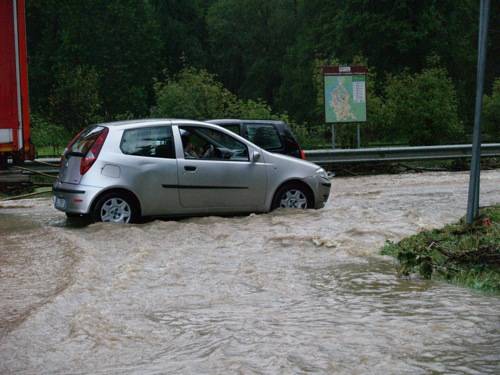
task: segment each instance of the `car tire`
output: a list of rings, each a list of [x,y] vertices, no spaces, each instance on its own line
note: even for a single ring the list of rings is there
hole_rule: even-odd
[[[76,213],[72,213],[66,212],[65,214],[68,219],[78,218],[82,217],[82,214]]]
[[[273,199],[272,206],[272,210],[279,208],[298,208],[302,209],[313,208],[313,199],[310,192],[303,184],[297,183],[287,183],[279,188],[275,194]]]
[[[111,192],[105,194],[98,199],[92,210],[91,216],[94,221],[99,222],[108,222],[125,224],[138,222],[139,210],[135,201],[130,195],[119,192]]]

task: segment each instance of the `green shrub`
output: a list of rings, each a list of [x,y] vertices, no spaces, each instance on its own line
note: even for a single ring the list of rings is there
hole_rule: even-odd
[[[185,68],[178,74],[164,82],[155,83],[156,106],[152,111],[153,116],[177,118],[185,118],[201,120],[217,118],[269,119],[287,118],[286,117],[273,114],[271,108],[263,100],[242,100],[225,88],[221,83],[217,81],[215,76],[204,70],[198,70],[194,68]]]
[[[57,74],[57,82],[49,98],[48,118],[54,123],[62,124],[66,129],[72,132],[76,132],[91,124],[102,121],[102,117],[99,114],[101,107],[101,103],[98,92],[99,77],[94,68],[82,66],[77,66],[72,70],[60,69]]]
[[[467,225],[463,218],[459,223],[448,225],[443,228],[423,232],[406,238],[397,243],[387,242],[382,250],[382,254],[395,257],[399,260],[398,272],[402,275],[417,273],[423,277],[444,280],[458,284],[487,291],[500,292],[500,205],[481,209],[481,215],[473,225]]]
[[[201,120],[210,118],[227,117],[232,117],[236,99],[235,95],[223,87],[222,84],[215,80],[215,76],[204,70],[197,70],[193,68],[186,68],[172,78],[170,78],[165,82],[158,82],[155,84],[156,106],[152,111],[154,116],[178,118],[187,118]]]
[[[406,138],[410,145],[428,145],[453,143],[462,140],[463,134],[463,128],[458,116],[458,107],[455,89],[445,69],[440,68],[430,68],[416,74],[403,73],[395,76],[389,76],[386,85],[386,100],[385,117],[391,132],[397,138]]]
[[[71,138],[72,134],[60,124],[55,124],[36,114],[31,114],[31,139],[36,149],[40,150],[43,148],[51,150],[50,155],[59,155],[61,148],[65,147]]]
[[[483,105],[483,122],[484,126],[483,131],[485,140],[492,142],[500,142],[500,78],[497,78],[494,82],[492,91],[491,95],[485,95]]]

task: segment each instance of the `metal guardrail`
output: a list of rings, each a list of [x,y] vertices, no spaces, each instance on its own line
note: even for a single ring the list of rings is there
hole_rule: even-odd
[[[61,161],[61,157],[46,157],[44,158],[37,158],[33,161],[35,162],[42,163],[48,163],[52,164],[59,165],[60,161]]]
[[[331,149],[305,150],[307,160],[319,164],[351,163],[364,162],[407,161],[470,158],[472,147],[470,144],[461,144],[459,145],[421,146],[409,147],[385,147],[371,148],[349,149]],[[500,143],[488,143],[482,144],[481,153],[481,157],[500,157]],[[34,162],[49,163],[57,165],[60,161],[60,158],[39,158]],[[44,169],[40,165],[39,169]]]
[[[322,165],[341,163],[376,162],[393,161],[407,161],[430,160],[447,159],[470,158],[472,147],[469,143],[459,145],[422,146],[410,147],[391,147],[371,148],[349,149],[337,149],[305,150],[307,160]],[[482,144],[481,151],[481,157],[500,157],[500,143]]]

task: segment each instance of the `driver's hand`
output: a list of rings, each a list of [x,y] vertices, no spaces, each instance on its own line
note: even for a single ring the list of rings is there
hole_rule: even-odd
[[[202,158],[209,158],[213,156],[214,154],[214,147],[213,145],[209,145],[209,146],[203,154]]]

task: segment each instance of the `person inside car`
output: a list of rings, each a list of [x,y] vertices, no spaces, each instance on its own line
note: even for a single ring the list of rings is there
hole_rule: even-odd
[[[194,159],[212,159],[216,158],[217,153],[216,148],[214,145],[207,141],[206,140],[204,146],[200,147],[196,149],[191,140],[191,135],[187,130],[182,129],[181,136],[185,158]]]
[[[205,159],[211,159],[215,157],[215,147],[211,144],[207,144],[203,153],[202,154],[202,158]]]
[[[199,156],[191,142],[189,134],[185,132],[181,135],[184,153],[184,157],[193,159],[194,158],[199,158]]]

